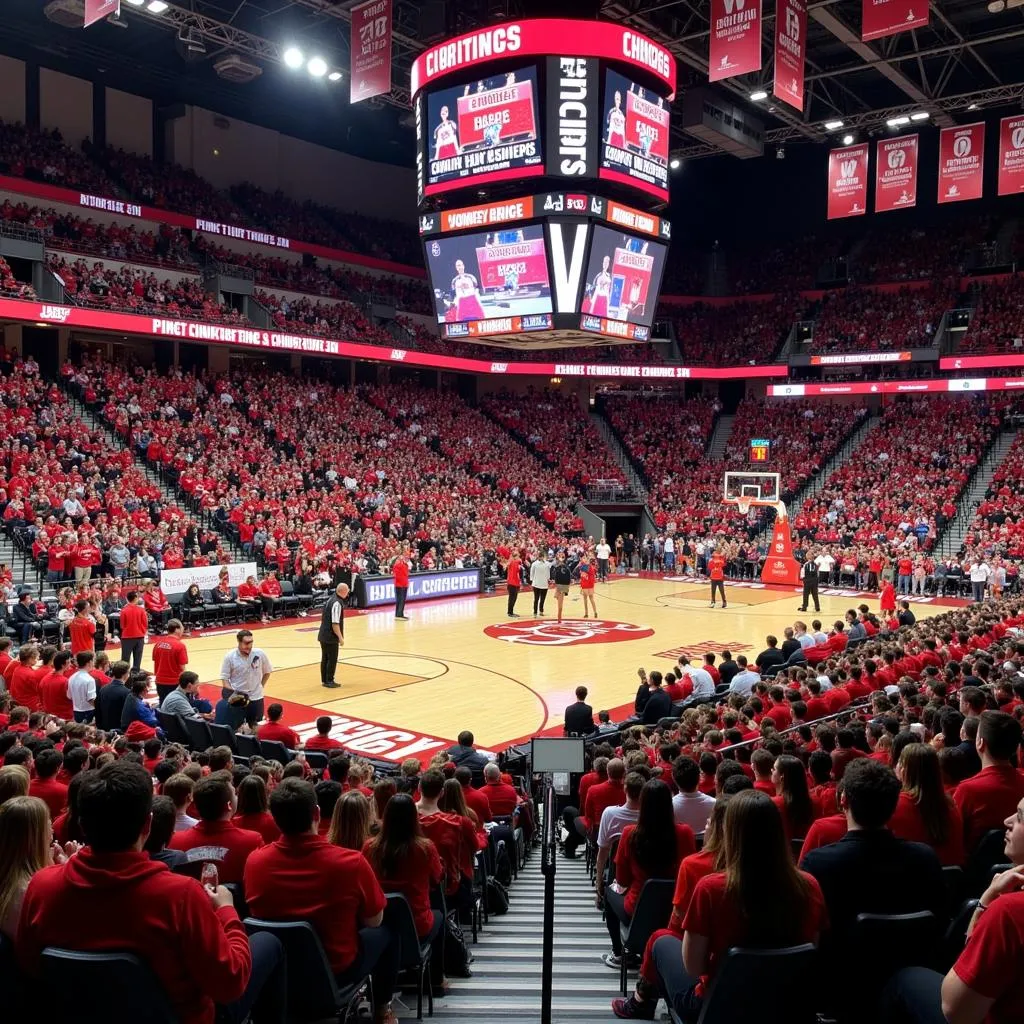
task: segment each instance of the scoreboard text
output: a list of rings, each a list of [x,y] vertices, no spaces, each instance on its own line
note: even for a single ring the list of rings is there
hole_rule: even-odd
[[[770,439],[754,438],[749,441],[750,463],[764,463],[769,461],[771,445]]]

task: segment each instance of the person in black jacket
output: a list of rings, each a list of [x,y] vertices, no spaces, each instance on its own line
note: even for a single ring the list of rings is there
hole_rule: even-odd
[[[39,616],[31,599],[31,595],[27,590],[18,595],[18,602],[14,606],[12,612],[13,627],[17,630],[20,644],[24,644],[30,641],[34,633],[42,636],[42,626]]]
[[[721,652],[721,661],[719,668],[720,685],[727,688],[732,679],[740,670],[730,651],[726,649]]]
[[[642,723],[646,725],[655,725],[663,718],[672,716],[672,701],[670,696],[662,687],[662,677],[660,672],[652,672],[650,678],[649,694],[641,716]]]
[[[588,693],[587,687],[581,685],[576,688],[575,693],[577,701],[565,709],[564,718],[564,734],[569,735],[590,735],[595,732],[597,727],[594,723],[592,707],[585,703]]]
[[[130,667],[127,661],[117,661],[110,666],[109,673],[111,677],[110,682],[99,688],[96,701],[96,725],[99,729],[107,731],[120,728],[125,703],[129,696],[129,691],[125,684]]]

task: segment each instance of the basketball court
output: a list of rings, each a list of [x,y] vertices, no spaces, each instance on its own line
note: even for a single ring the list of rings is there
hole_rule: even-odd
[[[345,623],[345,642],[336,677],[342,689],[324,690],[319,679],[318,617],[301,618],[254,629],[256,645],[266,651],[274,667],[267,696],[285,703],[287,724],[308,735],[318,714],[336,717],[333,733],[350,748],[389,759],[429,755],[453,741],[461,729],[473,730],[479,746],[493,750],[547,729],[560,732],[564,707],[573,702],[575,686],[586,684],[594,710],[609,709],[614,720],[628,716],[638,683],[637,668],[668,670],[683,652],[695,658],[727,648],[752,658],[764,648],[766,634],[781,635],[796,618],[819,618],[827,627],[848,609],[865,601],[877,611],[877,596],[822,587],[821,616],[798,613],[800,594],[793,586],[774,586],[755,581],[727,584],[728,608],[708,609],[708,583],[669,575],[620,576],[596,587],[599,620],[579,618],[583,609],[577,586],[565,602],[566,621],[555,623],[553,595],[547,598],[548,618],[532,618],[532,594],[521,593],[517,606],[519,619],[507,619],[505,593],[434,600],[408,605],[409,622],[395,621],[391,607],[348,614]],[[191,665],[203,682],[217,682],[222,655],[235,645],[233,628],[186,639]],[[934,616],[953,603],[919,597],[913,604],[918,617]]]

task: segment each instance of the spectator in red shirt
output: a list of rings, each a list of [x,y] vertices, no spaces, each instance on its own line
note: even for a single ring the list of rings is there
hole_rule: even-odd
[[[186,646],[182,640],[184,633],[183,623],[178,618],[170,618],[166,625],[166,635],[155,641],[152,646],[155,682],[160,703],[178,687],[181,674],[188,664],[188,655]]]
[[[294,750],[299,748],[300,742],[298,735],[295,731],[280,723],[283,716],[283,706],[279,703],[271,703],[267,710],[267,721],[258,727],[257,735],[260,740],[264,740],[281,742],[289,749]]]
[[[30,784],[29,795],[41,799],[49,809],[51,820],[56,820],[66,807],[68,787],[57,781],[56,776],[63,763],[63,757],[56,749],[41,749],[34,760],[35,775]]]
[[[171,609],[166,597],[155,580],[147,580],[143,586],[142,598],[145,609],[149,617],[150,624],[154,633],[162,633],[171,616]]]
[[[754,773],[754,789],[766,793],[770,796],[775,796],[777,791],[776,785],[772,778],[776,760],[770,751],[761,748],[753,751],[751,758],[751,763]]]
[[[190,862],[213,862],[217,865],[220,882],[242,882],[245,864],[250,854],[264,844],[259,833],[238,828],[232,821],[237,808],[237,800],[229,771],[217,771],[198,782],[193,791],[193,803],[199,815],[200,821],[191,828],[175,833],[170,844],[171,849],[185,851]]]
[[[443,989],[443,922],[441,912],[431,908],[430,890],[442,880],[443,868],[436,846],[422,834],[415,804],[409,794],[398,793],[389,800],[385,808],[379,834],[366,842],[363,852],[384,890],[403,893],[409,903],[418,938],[432,942],[431,971],[432,985],[438,990]]]
[[[656,941],[653,952],[660,988],[667,1001],[685,1021],[698,1018],[705,995],[728,950],[733,946],[784,947],[809,942],[815,943],[828,925],[823,896],[816,880],[795,867],[779,812],[766,794],[746,790],[731,797],[724,819],[724,871],[703,876],[696,884],[683,924],[683,939],[666,936]]]
[[[251,774],[241,779],[237,787],[237,802],[236,811],[232,821],[238,828],[259,833],[265,844],[273,843],[282,835],[269,810],[266,782],[259,776]]]
[[[933,847],[943,866],[962,866],[965,860],[962,817],[958,808],[943,787],[938,754],[931,746],[921,743],[909,743],[904,748],[895,769],[902,786],[897,806],[888,824],[890,831],[898,838],[927,844]]]
[[[982,765],[981,772],[959,783],[952,796],[963,818],[965,850],[968,856],[987,831],[1000,828],[1024,796],[1024,778],[1010,762],[1021,744],[1021,725],[1011,715],[996,711],[984,711],[980,716],[976,746]]]
[[[858,758],[868,756],[864,751],[859,750],[854,747],[854,734],[852,730],[845,728],[839,728],[836,733],[837,748],[832,753],[833,777],[837,783],[841,780],[848,764]]]
[[[152,969],[175,1015],[185,1024],[214,1024],[216,1004],[227,1008],[229,1019],[244,1020],[251,1012],[260,1021],[283,1022],[285,1018],[284,954],[278,939],[268,935],[248,936],[234,909],[232,896],[223,885],[209,891],[140,851],[148,834],[153,795],[152,781],[141,765],[118,760],[85,777],[79,796],[79,809],[87,845],[64,864],[44,869],[33,876],[24,899],[16,949],[19,965],[31,978],[40,978],[40,953],[49,946],[92,952],[119,949],[136,955]]]
[[[130,662],[133,671],[138,671],[141,667],[141,663],[146,634],[148,629],[148,616],[137,591],[131,590],[125,594],[126,605],[120,612],[121,661]]]
[[[307,750],[327,752],[333,750],[343,750],[343,744],[339,741],[328,736],[335,721],[328,715],[317,717],[316,722],[317,734],[306,741],[305,748]]]
[[[432,769],[425,772],[420,779],[420,800],[417,805],[422,833],[435,844],[445,870],[447,906],[462,909],[472,904],[472,883],[474,859],[477,846],[476,830],[470,818],[442,811],[438,804],[445,782],[444,776],[440,771]]]
[[[514,787],[502,781],[500,769],[491,761],[485,766],[484,771],[485,784],[483,790],[487,795],[492,814],[496,816],[508,816],[514,813],[519,803],[519,797]]]
[[[73,719],[73,706],[68,694],[68,674],[65,670],[72,656],[70,651],[64,650],[55,653],[50,670],[39,682],[38,689],[43,711],[69,722]]]
[[[398,951],[396,937],[382,925],[386,901],[382,888],[362,853],[331,844],[319,834],[320,812],[312,784],[301,779],[284,779],[270,797],[271,814],[282,835],[272,844],[254,853],[245,866],[245,891],[252,915],[272,921],[308,921],[318,934],[338,984],[344,987],[371,973],[376,1007],[376,1020],[382,1024],[396,1022],[390,1003],[397,978]]]
[[[95,643],[96,623],[88,616],[88,602],[81,599],[75,602],[75,615],[68,626],[70,637],[72,655],[83,651],[95,651]]]
[[[772,779],[776,787],[776,794],[772,799],[781,813],[784,827],[788,839],[804,839],[818,814],[817,808],[810,796],[805,769],[799,758],[791,755],[781,755],[775,762],[772,775]]]
[[[9,683],[9,691],[16,705],[27,708],[30,712],[42,710],[38,686],[47,671],[44,667],[38,667],[39,649],[35,644],[24,644],[19,651],[18,662],[11,675]]]

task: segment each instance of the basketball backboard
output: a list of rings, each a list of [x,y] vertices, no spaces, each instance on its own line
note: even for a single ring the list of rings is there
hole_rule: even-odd
[[[740,472],[725,472],[723,498],[726,503],[751,506],[766,505],[774,505],[780,501],[780,473]]]

